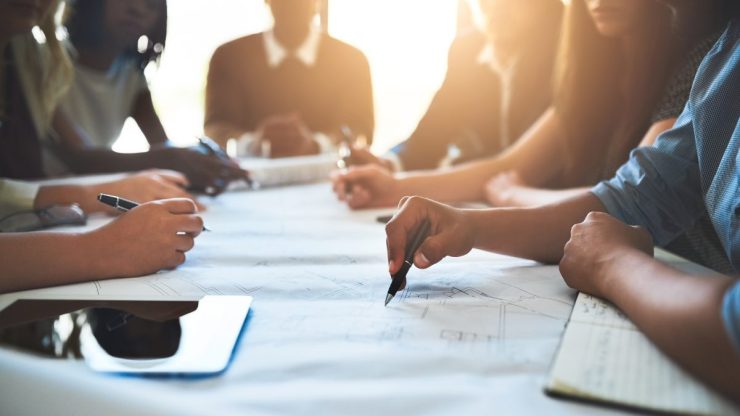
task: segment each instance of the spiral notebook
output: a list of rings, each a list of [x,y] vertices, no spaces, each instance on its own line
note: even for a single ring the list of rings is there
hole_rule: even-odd
[[[651,411],[681,414],[720,415],[740,415],[739,409],[688,374],[657,349],[617,308],[600,299],[581,293],[577,299],[544,391],[551,395],[585,401],[590,401]]]

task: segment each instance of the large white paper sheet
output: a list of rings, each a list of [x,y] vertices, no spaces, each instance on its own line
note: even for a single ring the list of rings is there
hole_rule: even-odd
[[[336,201],[327,183],[305,186],[229,193],[209,201],[204,223],[214,231],[201,234],[183,267],[147,277],[94,282],[0,296],[0,306],[20,297],[115,297],[123,299],[196,298],[206,294],[248,294],[254,297],[249,323],[232,368],[220,378],[200,381],[159,381],[113,378],[94,374],[77,363],[41,362],[0,350],[0,402],[15,403],[23,383],[7,383],[6,376],[32,380],[49,392],[70,378],[78,388],[64,385],[65,397],[77,397],[86,404],[86,396],[103,388],[117,392],[114,401],[127,411],[156,414],[162,409],[181,414],[508,414],[525,412],[575,414],[611,411],[553,400],[542,394],[543,382],[576,296],[562,281],[556,266],[544,266],[528,261],[476,251],[460,259],[448,259],[428,270],[411,269],[408,287],[386,307],[382,305],[390,281],[387,269],[384,228],[374,218],[391,210],[352,212]],[[89,227],[97,226],[105,220],[97,219]]]

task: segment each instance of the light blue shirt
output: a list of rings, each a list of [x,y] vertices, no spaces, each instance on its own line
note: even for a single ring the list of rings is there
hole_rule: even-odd
[[[658,137],[654,146],[634,149],[628,162],[619,169],[615,177],[596,186],[592,191],[605,206],[609,213],[628,223],[647,228],[658,245],[665,245],[695,225],[703,216],[707,215],[735,272],[740,272],[740,21],[734,20],[699,66],[686,107],[673,128]],[[740,354],[740,284],[735,284],[726,294],[723,305],[723,317],[728,332]]]

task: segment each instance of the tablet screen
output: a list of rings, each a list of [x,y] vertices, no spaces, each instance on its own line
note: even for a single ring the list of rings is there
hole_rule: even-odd
[[[153,301],[20,299],[16,301],[0,312],[0,345],[10,346],[50,357],[83,359],[95,371],[118,373],[162,375],[213,375],[224,371],[229,363],[245,323],[252,298],[244,296],[207,296],[197,301]]]

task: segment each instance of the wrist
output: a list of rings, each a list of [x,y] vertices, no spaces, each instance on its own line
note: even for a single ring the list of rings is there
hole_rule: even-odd
[[[473,248],[480,248],[488,246],[488,241],[482,241],[484,236],[488,235],[490,234],[485,232],[481,235],[480,230],[491,230],[497,228],[491,228],[489,224],[490,220],[490,212],[482,210],[460,210],[463,220],[466,224],[467,228],[473,237]]]
[[[84,276],[84,280],[101,279],[109,277],[106,273],[107,264],[109,259],[104,252],[107,248],[101,241],[100,237],[100,229],[90,231],[79,233],[73,235],[74,243],[69,245],[73,252],[69,254],[69,258],[74,260],[69,263],[74,264],[77,269],[76,276]]]
[[[614,299],[622,290],[622,283],[634,276],[639,276],[639,270],[650,264],[654,259],[641,250],[633,247],[626,246],[624,247],[618,247],[612,251],[610,256],[598,263],[598,267],[595,271],[596,276],[601,276],[596,280],[598,283],[598,290],[605,298]]]

